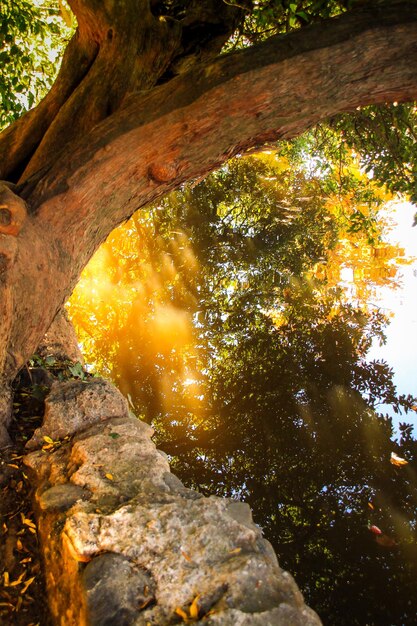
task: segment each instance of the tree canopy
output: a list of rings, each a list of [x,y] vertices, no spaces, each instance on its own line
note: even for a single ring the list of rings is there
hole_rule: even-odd
[[[300,142],[254,156],[235,159],[199,184],[184,188],[136,216],[111,236],[87,269],[69,307],[88,359],[119,384],[136,410],[156,427],[159,446],[171,455],[176,471],[186,483],[205,493],[241,498],[249,502],[259,523],[301,585],[311,605],[329,622],[354,624],[405,621],[415,608],[408,606],[413,584],[415,483],[411,464],[403,471],[390,464],[391,451],[410,460],[415,457],[415,440],[409,416],[403,418],[400,441],[394,441],[392,421],[379,407],[384,403],[400,414],[416,410],[415,398],[396,393],[389,364],[365,357],[372,340],[382,339],[386,319],[371,302],[375,285],[397,284],[392,262],[401,259],[401,249],[384,242],[381,207],[390,196],[360,171],[356,159],[346,150],[340,169],[327,158],[313,164],[317,135],[301,138],[304,158],[300,159]],[[355,269],[354,293],[346,293],[341,284],[341,268]],[[383,528],[378,542],[369,527]],[[390,602],[376,601],[382,589]],[[388,568],[376,590],[372,583]]]

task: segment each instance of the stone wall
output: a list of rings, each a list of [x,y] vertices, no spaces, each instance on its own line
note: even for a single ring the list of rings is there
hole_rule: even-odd
[[[152,429],[129,413],[126,401],[110,383],[98,378],[85,381],[55,382],[47,399],[44,423],[28,444],[30,451],[25,461],[33,476],[39,533],[43,548],[51,610],[56,624],[68,626],[125,626],[129,625],[158,626],[185,623],[231,626],[273,625],[318,626],[320,622],[316,614],[305,605],[301,594],[291,576],[279,567],[274,551],[253,521],[249,507],[241,502],[202,495],[185,487],[170,471],[166,455],[157,449],[151,439]]]

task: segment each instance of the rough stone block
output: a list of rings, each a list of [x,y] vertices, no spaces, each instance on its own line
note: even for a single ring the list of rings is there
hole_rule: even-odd
[[[120,554],[106,553],[95,558],[89,562],[83,573],[82,578],[86,596],[87,618],[90,626],[129,626],[134,623],[139,611],[154,602],[154,585],[150,575]]]
[[[318,626],[320,622],[316,614],[305,606],[302,595],[292,577],[280,568],[271,546],[254,523],[248,505],[212,496],[207,498],[185,487],[169,470],[167,458],[158,451],[151,439],[152,428],[130,416],[122,396],[103,381],[94,381],[85,387],[80,383],[55,385],[47,401],[47,416],[41,431],[37,433],[35,445],[39,445],[43,433],[56,437],[71,433],[71,438],[45,451],[36,450],[26,457],[26,463],[33,473],[37,488],[35,497],[39,518],[39,534],[43,547],[51,608],[56,624],[63,626],[169,626],[178,623],[231,626]]]
[[[76,485],[66,483],[68,484],[59,484],[52,487],[43,492],[39,497],[38,501],[40,509],[43,511],[53,510],[60,511],[64,511],[71,507],[79,500],[88,500],[91,495],[88,491]]]
[[[33,438],[28,442],[27,449],[34,449],[43,445],[43,436],[47,436],[55,440],[59,440],[83,430],[98,422],[104,421],[114,417],[129,417],[128,403],[118,390],[106,380],[99,378],[95,378],[87,381],[78,380],[55,383],[46,400],[44,421],[41,427],[35,431]]]

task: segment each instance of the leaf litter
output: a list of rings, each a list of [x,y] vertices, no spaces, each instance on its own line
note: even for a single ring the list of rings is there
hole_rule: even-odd
[[[30,386],[15,390],[14,413],[11,428],[12,446],[0,451],[0,626],[51,626],[52,622],[48,611],[36,525],[31,503],[31,485],[25,472],[23,461],[26,441],[31,438],[34,429],[41,425],[43,410],[43,402],[32,395]]]

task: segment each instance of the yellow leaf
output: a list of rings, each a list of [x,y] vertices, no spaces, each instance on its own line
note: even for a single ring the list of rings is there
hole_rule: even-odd
[[[241,552],[242,548],[238,547],[229,551],[229,554],[239,554]]]
[[[59,9],[59,13],[68,28],[72,28],[73,26],[72,12],[66,6],[62,1],[63,0],[59,0],[58,3]]]
[[[198,618],[199,611],[199,607],[198,602],[200,595],[199,593],[194,599],[190,607],[189,612],[191,618],[196,619]]]
[[[46,443],[51,444],[53,445],[54,443],[53,439],[48,436],[43,436],[43,439]]]
[[[18,579],[10,583],[9,584],[10,587],[16,586],[20,584],[23,580],[26,574],[26,572],[23,572],[19,577]]]
[[[9,586],[9,574],[6,570],[3,574],[4,581],[4,585],[5,587]]]
[[[186,621],[188,620],[188,616],[186,612],[179,607],[178,606],[175,610],[175,613],[181,617],[184,621]]]
[[[113,481],[114,479],[112,474],[110,473],[106,473],[105,476],[107,479]]]
[[[35,579],[35,576],[34,576],[30,578],[29,578],[26,582],[24,586],[21,591],[22,594],[24,594]]]
[[[182,550],[181,549],[181,553],[184,558],[189,562],[193,561],[192,560],[192,559],[187,553]]]
[[[23,516],[22,523],[28,526],[33,529],[36,529],[36,525],[29,519],[24,517]]]

